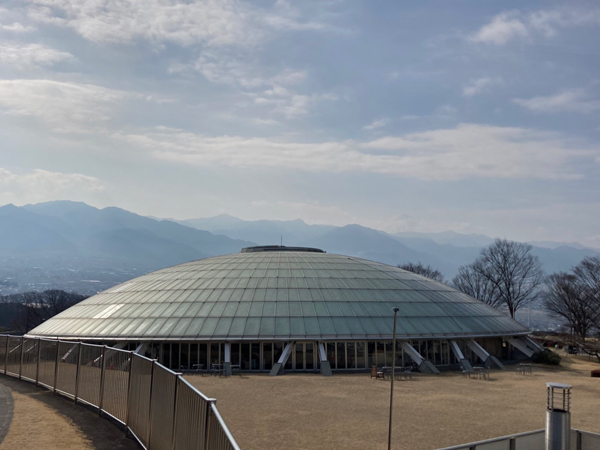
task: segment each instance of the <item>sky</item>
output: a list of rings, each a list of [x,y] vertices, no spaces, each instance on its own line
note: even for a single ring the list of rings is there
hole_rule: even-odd
[[[181,219],[229,214],[246,219],[302,219],[309,223],[341,225],[356,223],[390,232],[408,231],[477,233],[517,240],[550,240],[600,246],[600,6],[594,1],[555,2],[551,1],[334,1],[140,0],[6,0],[0,3],[0,204],[24,204],[63,199],[85,202],[98,207],[117,206],[140,214]]]

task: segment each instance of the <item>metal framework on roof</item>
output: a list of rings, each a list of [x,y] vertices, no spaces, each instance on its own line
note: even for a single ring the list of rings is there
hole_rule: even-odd
[[[526,335],[529,330],[503,313],[446,285],[395,267],[358,258],[326,253],[318,249],[274,246],[243,249],[241,253],[198,260],[163,269],[128,281],[91,297],[50,319],[30,332],[31,336],[110,341],[218,341],[222,342],[267,341],[273,342],[338,340],[343,341],[372,340],[383,341],[392,339],[392,307],[399,307],[397,331],[398,339],[451,339]]]

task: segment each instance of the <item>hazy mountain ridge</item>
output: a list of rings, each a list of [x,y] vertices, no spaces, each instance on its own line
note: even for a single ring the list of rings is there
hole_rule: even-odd
[[[339,227],[327,225],[310,225],[299,219],[291,221],[269,220],[247,221],[228,215],[181,221],[145,217],[116,207],[98,209],[83,203],[60,201],[18,207],[11,205],[0,207],[0,292],[10,293],[10,289],[23,290],[23,286],[77,290],[84,293],[105,289],[142,273],[200,258],[238,252],[245,246],[278,244],[283,240],[283,245],[319,247],[328,252],[360,257],[393,265],[414,262],[429,264],[451,279],[461,265],[472,262],[483,247],[494,241],[491,237],[477,234],[465,235],[451,231],[440,233],[402,233],[390,234],[356,224]],[[560,243],[543,242],[543,246],[534,246],[534,252],[541,260],[547,273],[570,269],[586,256],[600,256],[596,249],[578,248]]]

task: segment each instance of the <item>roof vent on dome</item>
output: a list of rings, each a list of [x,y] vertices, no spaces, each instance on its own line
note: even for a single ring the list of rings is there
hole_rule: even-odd
[[[243,248],[240,253],[266,252],[305,252],[322,253],[326,253],[325,251],[317,248],[303,247],[291,247],[279,245],[268,245],[266,246],[256,246]]]

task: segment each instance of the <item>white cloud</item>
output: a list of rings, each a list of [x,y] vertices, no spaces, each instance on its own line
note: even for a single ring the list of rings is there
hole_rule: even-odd
[[[583,89],[573,89],[564,91],[558,94],[550,96],[540,96],[527,99],[513,99],[514,103],[538,113],[548,113],[571,112],[587,114],[596,111],[600,109],[600,100],[591,100]]]
[[[468,85],[463,88],[463,96],[469,97],[480,94],[488,90],[492,86],[496,84],[501,83],[501,78],[496,78],[484,77],[473,81]]]
[[[515,39],[526,39],[538,35],[549,37],[556,35],[558,29],[579,26],[600,25],[600,9],[585,10],[581,9],[575,9],[570,6],[549,10],[540,10],[528,14],[518,11],[504,12],[494,17],[490,22],[479,29],[474,35],[470,36],[471,41],[500,45]]]
[[[499,44],[503,44],[512,39],[520,37],[523,38],[528,36],[529,32],[525,24],[518,18],[521,14],[517,13],[501,13],[493,18],[491,22],[480,29],[475,35],[471,37],[471,41]]]
[[[3,64],[21,69],[33,67],[49,66],[64,61],[74,59],[70,53],[64,52],[39,44],[18,44],[14,43],[0,42],[0,64]]]
[[[173,0],[137,0],[109,2],[91,2],[87,0],[29,0],[30,5],[28,11],[29,17],[36,21],[72,29],[86,39],[96,42],[131,42],[139,39],[157,42],[170,42],[180,45],[188,46],[193,44],[242,45],[253,42],[261,33],[259,27],[249,27],[252,11],[246,4],[235,0],[209,0],[201,2],[181,2]]]
[[[569,164],[573,158],[593,158],[598,156],[600,150],[586,148],[564,139],[558,134],[527,129],[467,124],[462,124],[455,128],[435,130],[398,136],[390,136],[362,143],[352,141],[312,143],[302,143],[260,138],[246,138],[235,136],[208,137],[190,133],[158,132],[137,135],[124,133],[114,136],[131,144],[149,149],[155,158],[181,164],[273,167],[318,172],[362,172],[381,173],[427,180],[459,180],[477,177],[494,178],[578,179],[582,176],[570,168]]]
[[[46,80],[0,80],[0,112],[4,109],[5,114],[17,116],[26,116],[39,118],[59,132],[82,132],[110,119],[116,105],[126,99],[147,99],[142,95],[109,89],[94,85],[69,83]]]
[[[389,119],[385,118],[375,120],[370,124],[364,127],[363,128],[363,129],[368,130],[373,130],[384,127],[385,126],[389,123]]]
[[[14,22],[11,24],[1,24],[0,22],[0,30],[5,31],[16,33],[22,33],[29,32],[34,30],[34,28],[29,26],[26,26],[19,22]]]
[[[69,194],[74,195],[84,192],[96,193],[105,189],[99,179],[90,176],[74,173],[67,173],[53,172],[40,169],[37,169],[32,172],[23,174],[16,174],[0,167],[0,200],[2,203],[13,202],[22,203],[46,201],[59,199],[61,196]]]

